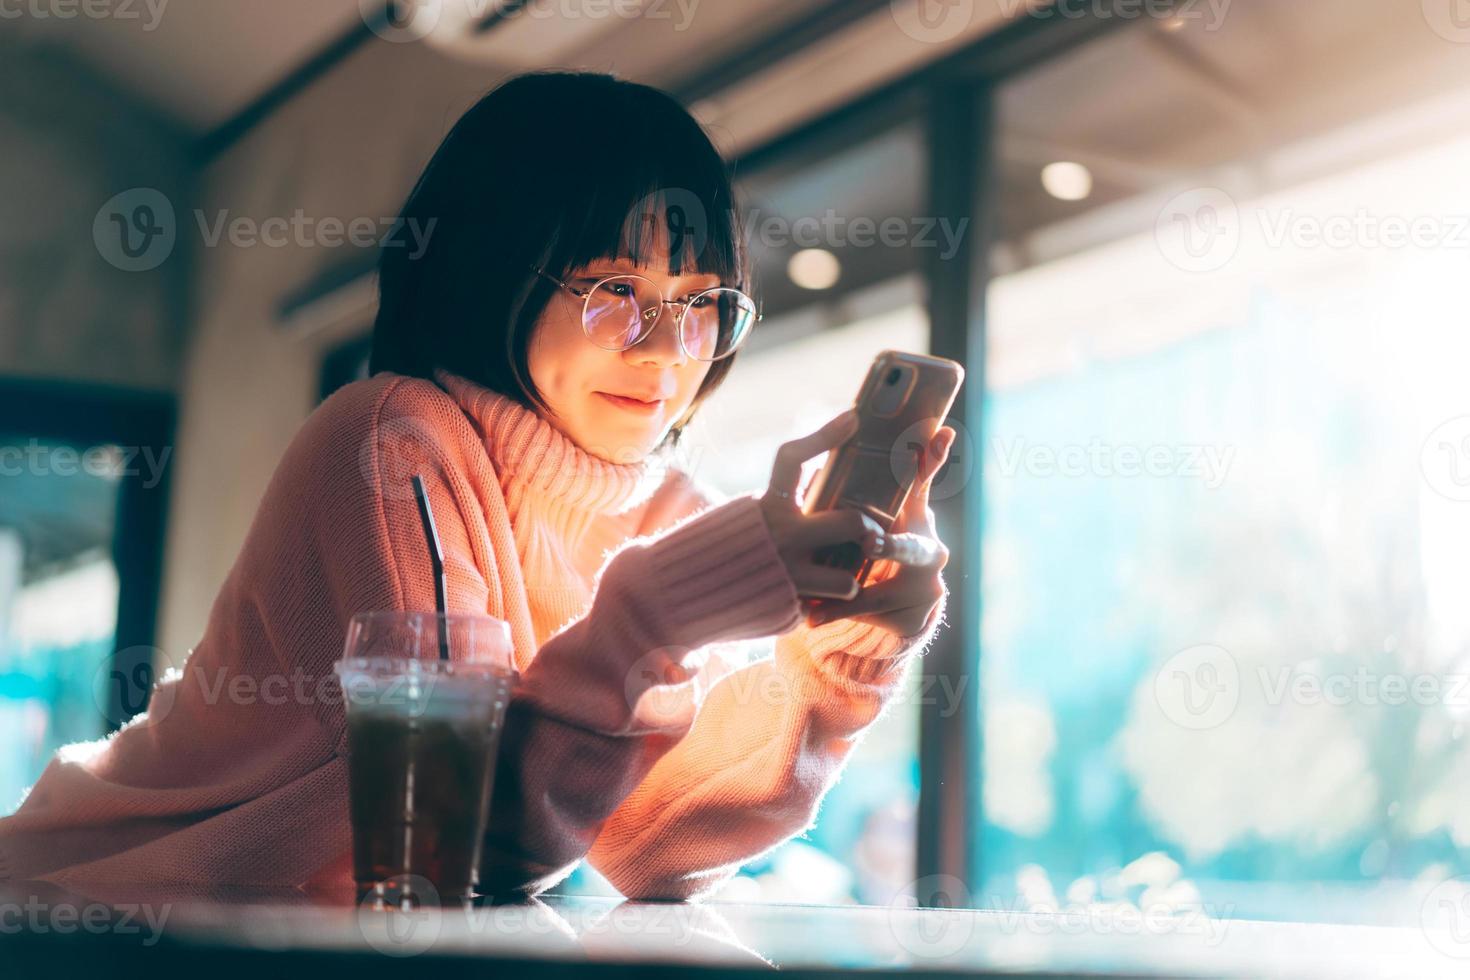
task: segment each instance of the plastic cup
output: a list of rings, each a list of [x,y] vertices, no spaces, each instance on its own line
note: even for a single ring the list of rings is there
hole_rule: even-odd
[[[359,614],[351,619],[344,657],[334,666],[343,688],[348,734],[349,805],[358,900],[390,907],[408,907],[473,898],[489,811],[498,747],[509,697],[517,675],[508,623],[489,616],[390,611]],[[440,659],[440,632],[449,639],[450,660]]]

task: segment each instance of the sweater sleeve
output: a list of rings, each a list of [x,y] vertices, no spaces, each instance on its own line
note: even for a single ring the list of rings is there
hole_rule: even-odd
[[[589,853],[589,861],[625,896],[640,899],[695,899],[714,890],[743,865],[812,826],[822,799],[839,778],[844,765],[864,733],[903,689],[909,668],[931,641],[944,617],[947,591],[919,634],[903,638],[849,618],[809,628],[804,622],[776,640],[776,658],[732,673],[715,682],[687,736],[665,755],[610,817]],[[873,581],[890,576],[897,567],[884,561],[875,568]]]
[[[608,817],[688,731],[688,722],[665,729],[642,719],[637,708],[646,690],[679,673],[678,663],[686,654],[706,644],[757,638],[789,631],[802,616],[799,601],[754,500],[737,498],[654,540],[633,540],[603,566],[590,612],[547,641],[527,668],[509,706],[481,875],[481,890],[495,896],[539,893],[564,878],[586,855]]]

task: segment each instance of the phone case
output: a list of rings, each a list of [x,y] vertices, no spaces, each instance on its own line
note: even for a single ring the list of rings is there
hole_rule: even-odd
[[[807,513],[853,506],[866,512],[886,530],[892,529],[917,477],[920,453],[945,421],[964,378],[964,368],[954,360],[887,349],[876,356],[855,402],[860,418],[859,430],[843,445],[833,450],[812,484],[802,508]],[[874,565],[855,542],[819,549],[814,556],[818,563],[854,571],[860,585],[864,584]]]

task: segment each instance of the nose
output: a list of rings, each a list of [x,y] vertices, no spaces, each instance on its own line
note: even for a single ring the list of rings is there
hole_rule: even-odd
[[[642,363],[660,366],[667,365],[682,365],[686,359],[678,334],[677,316],[669,303],[665,302],[659,304],[656,320],[648,336],[623,352],[631,363]]]

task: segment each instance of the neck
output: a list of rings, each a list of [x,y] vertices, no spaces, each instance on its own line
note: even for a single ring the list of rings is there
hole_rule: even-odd
[[[632,463],[615,463],[593,455],[534,411],[507,396],[440,369],[435,378],[454,397],[481,432],[505,495],[511,519],[531,508],[558,530],[572,549],[578,548],[591,522],[600,515],[619,515],[646,503],[662,483],[668,464],[659,452]]]

